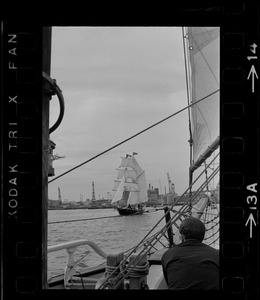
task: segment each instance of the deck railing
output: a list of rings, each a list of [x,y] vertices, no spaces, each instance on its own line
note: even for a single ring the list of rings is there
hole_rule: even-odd
[[[107,254],[96,244],[92,241],[84,240],[86,239],[82,239],[80,240],[76,240],[63,243],[57,245],[53,245],[48,247],[48,253],[54,252],[62,250],[66,250],[67,252],[67,263],[65,268],[64,279],[64,284],[65,288],[69,288],[69,287],[72,283],[72,276],[75,275],[76,271],[74,268],[75,266],[82,258],[76,261],[73,259],[75,258],[74,254],[78,247],[87,245],[93,249],[96,253],[105,259],[107,259]]]

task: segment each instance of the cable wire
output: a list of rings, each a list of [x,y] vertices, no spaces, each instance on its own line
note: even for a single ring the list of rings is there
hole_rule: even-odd
[[[85,161],[84,162],[61,174],[51,180],[47,182],[50,183],[65,175],[74,170],[93,160],[102,155],[121,145],[130,140],[145,132],[154,127],[180,113],[192,106],[195,104],[191,104],[183,108],[169,116],[163,119],[144,129],[139,132],[120,142],[102,152]],[[196,104],[199,102],[204,100],[208,98],[219,91],[219,89],[215,91],[197,101]]]

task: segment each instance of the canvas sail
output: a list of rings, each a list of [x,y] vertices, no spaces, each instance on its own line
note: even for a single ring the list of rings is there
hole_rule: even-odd
[[[123,176],[117,190],[116,191],[114,196],[111,202],[111,203],[115,203],[121,200],[122,198],[123,193],[124,191],[124,187],[125,179]]]
[[[127,178],[136,179],[136,174],[135,170],[129,168],[126,168],[122,169],[118,169],[118,178],[120,178],[120,179],[124,176],[125,176],[127,180]]]
[[[111,203],[115,203],[122,200],[123,195],[124,191],[128,191],[129,193],[127,201],[127,205],[136,205],[140,203],[148,202],[147,192],[147,188],[145,176],[144,172],[136,160],[133,153],[133,156],[128,155],[122,158],[120,165],[118,169],[118,175],[115,181],[115,187],[114,185],[115,194]]]
[[[119,167],[120,168],[129,168],[133,169],[134,167],[133,163],[132,158],[131,156],[126,156],[128,157],[122,157],[121,159],[121,163]]]
[[[218,147],[219,141],[219,65],[219,27],[188,27],[186,32],[188,41],[187,53],[188,57],[189,80],[190,100],[193,105],[191,109],[192,127],[192,144],[193,148],[191,169],[194,170]],[[198,103],[196,102],[204,97],[206,99]]]
[[[135,158],[133,154],[132,159],[133,167],[135,170],[138,177],[143,171],[142,169]]]
[[[144,170],[138,177],[137,180],[139,187],[140,191],[139,196],[139,203],[143,203],[148,201],[147,188],[145,174]]]
[[[127,206],[130,205],[136,205],[140,203],[139,200],[140,200],[139,197],[139,193],[141,193],[137,190],[132,190],[131,192],[130,190],[129,196],[127,202]]]
[[[127,205],[135,205],[147,202],[148,200],[147,189],[145,175],[144,171],[142,171],[142,172],[137,178],[137,182],[136,187],[131,190],[129,196],[127,203]]]

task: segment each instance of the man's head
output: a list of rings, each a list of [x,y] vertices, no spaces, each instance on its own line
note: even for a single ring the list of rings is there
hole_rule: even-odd
[[[202,242],[204,238],[205,232],[205,226],[203,223],[203,222],[196,218],[192,217],[188,217],[183,220],[180,226],[179,231],[182,236],[185,240],[190,239],[194,239],[198,240]]]

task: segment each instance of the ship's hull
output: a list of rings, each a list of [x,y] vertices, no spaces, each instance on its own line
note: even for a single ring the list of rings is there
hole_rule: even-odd
[[[114,207],[104,206],[94,206],[92,207],[87,207],[87,209],[107,209],[112,208]]]
[[[143,209],[126,208],[125,208],[117,208],[117,212],[118,211],[120,215],[125,215],[123,216],[130,215],[139,215],[143,214],[144,210],[143,212]]]

